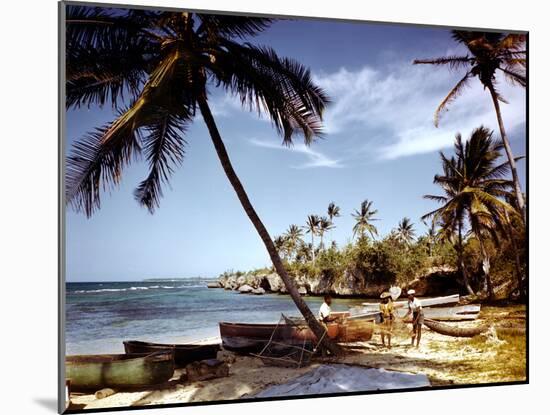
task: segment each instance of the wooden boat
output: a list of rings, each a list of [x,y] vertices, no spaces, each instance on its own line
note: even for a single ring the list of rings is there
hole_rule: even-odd
[[[420,300],[422,307],[428,307],[439,306],[444,305],[455,304],[459,302],[460,298],[459,294],[456,294],[448,296],[431,298],[421,299]],[[362,303],[365,312],[370,311],[378,311],[379,309],[380,303]],[[394,301],[394,308],[407,308],[407,299],[402,301]]]
[[[316,337],[309,328],[302,329],[298,326],[290,324],[271,324],[219,322],[219,327],[222,340],[222,345],[224,349],[241,353],[260,353],[268,343],[273,342],[278,343],[272,349],[272,353],[277,354],[284,354],[288,351],[286,345],[291,346],[302,346],[307,347],[312,345],[316,341]],[[329,336],[335,336],[337,333],[337,325],[332,325],[329,329]]]
[[[136,388],[159,384],[168,381],[174,374],[174,355],[172,351],[162,351],[153,353],[145,354],[99,355],[79,355],[67,356],[65,362],[66,369],[65,373],[66,379],[70,381],[71,390],[96,390],[108,387],[118,389]]]
[[[232,351],[242,353],[259,353],[270,343],[270,351],[276,355],[278,351],[282,355],[287,354],[290,348],[299,347],[312,349],[318,340],[314,333],[305,324],[303,319],[293,319],[297,324],[264,324],[219,322],[223,348]],[[331,313],[340,320],[326,324],[328,337],[340,342],[368,341],[372,336],[374,329],[374,318],[372,313],[367,317],[351,319],[348,312]]]
[[[220,349],[220,344],[164,344],[139,341],[132,340],[123,342],[126,354],[147,353],[151,353],[161,351],[172,351],[174,354],[175,367],[183,367],[192,362],[197,361],[216,358],[217,353]]]
[[[475,320],[478,318],[481,306],[478,304],[470,304],[472,305],[467,305],[451,307],[441,307],[425,308],[423,309],[424,317],[430,319],[438,321],[470,321]],[[400,309],[396,310],[396,316],[403,318],[406,314],[408,309]]]
[[[484,325],[476,327],[463,328],[457,327],[442,323],[429,319],[425,319],[424,324],[432,330],[438,333],[445,335],[456,337],[473,337],[482,333],[488,330],[488,326]]]

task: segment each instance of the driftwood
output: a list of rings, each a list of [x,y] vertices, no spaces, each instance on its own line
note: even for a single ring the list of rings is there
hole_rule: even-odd
[[[116,393],[117,391],[110,388],[105,388],[95,392],[95,398],[98,399],[103,399]]]
[[[216,359],[209,359],[198,362],[193,362],[186,366],[186,371],[188,380],[191,381],[205,380],[229,376],[229,367],[227,363]]]
[[[483,325],[476,327],[463,328],[457,327],[442,323],[429,319],[424,319],[424,324],[432,330],[440,334],[456,337],[473,337],[477,335],[481,334],[488,330],[489,327],[487,325]]]

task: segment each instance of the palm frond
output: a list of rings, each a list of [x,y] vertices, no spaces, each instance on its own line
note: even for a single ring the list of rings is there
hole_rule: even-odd
[[[466,55],[464,56],[447,56],[438,58],[428,59],[415,59],[412,63],[416,65],[419,64],[444,65],[448,65],[452,69],[457,69],[461,67],[468,67],[471,63],[473,61],[472,57]]]
[[[110,189],[119,183],[123,169],[140,151],[137,131],[132,126],[132,122],[126,122],[123,115],[113,123],[97,129],[74,144],[71,153],[67,158],[66,173],[66,200],[78,212],[84,212],[89,218],[100,206],[100,197],[101,191]]]
[[[135,199],[142,205],[148,209],[150,213],[154,213],[155,208],[159,207],[160,199],[163,195],[162,190],[162,184],[168,184],[169,178],[173,174],[174,168],[181,164],[185,153],[184,148],[186,142],[183,136],[185,129],[185,120],[168,112],[164,111],[158,117],[155,121],[146,127],[148,133],[142,137],[143,146],[142,150],[150,166],[150,171],[146,179],[142,181],[134,192]]]
[[[466,74],[451,90],[439,105],[436,110],[434,114],[434,126],[438,127],[440,118],[442,111],[447,110],[447,107],[459,96],[462,91],[468,84],[469,79],[472,73],[468,72]]]
[[[500,67],[499,69],[504,73],[507,80],[513,85],[517,84],[525,88],[527,85],[527,80],[525,74],[521,73],[521,72],[510,69]]]
[[[162,12],[149,11],[142,13],[129,12],[121,14],[120,11],[115,12],[115,10],[101,7],[78,6],[71,5],[67,6],[66,23],[67,27],[66,38],[68,48],[79,46],[83,48],[92,48],[109,49],[113,42],[130,41],[137,39],[139,37],[149,38],[151,40],[158,40],[158,37],[152,31],[146,30],[156,25],[155,17],[160,16]]]
[[[283,143],[289,146],[292,142],[292,136],[297,132],[301,132],[306,144],[310,144],[315,136],[322,136],[322,114],[329,101],[323,90],[314,84],[309,70],[296,61],[286,58],[279,58],[273,49],[254,46],[249,44],[241,45],[225,40],[222,45],[227,49],[227,53],[218,53],[210,67],[217,80],[228,90],[238,95],[243,105],[259,112],[265,111],[268,115],[279,133],[283,135]]]
[[[232,38],[244,38],[257,35],[272,25],[277,19],[257,17],[242,16],[222,15],[206,14],[198,13],[201,23],[197,30],[197,34],[211,36],[222,36]]]

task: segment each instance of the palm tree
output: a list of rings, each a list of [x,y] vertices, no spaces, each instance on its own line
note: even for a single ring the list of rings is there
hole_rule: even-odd
[[[468,53],[462,56],[449,56],[433,59],[414,60],[413,64],[423,64],[446,65],[453,69],[465,68],[466,72],[459,82],[454,86],[438,107],[434,116],[434,122],[437,127],[442,112],[447,109],[448,105],[455,100],[468,84],[471,78],[478,77],[484,88],[489,90],[495,110],[502,140],[512,173],[515,197],[525,224],[526,218],[525,204],[517,172],[515,161],[503,123],[499,101],[506,103],[504,99],[498,92],[496,88],[496,74],[498,70],[512,83],[525,88],[527,84],[526,75],[526,34],[509,34],[489,32],[479,32],[452,30],[452,38],[467,47]]]
[[[239,98],[244,107],[265,113],[282,136],[284,145],[291,145],[296,134],[302,134],[308,146],[322,133],[322,113],[329,100],[323,90],[314,84],[308,69],[293,59],[279,57],[273,49],[242,42],[247,38],[260,33],[272,24],[273,19],[252,17],[215,15],[199,13],[143,10],[114,11],[95,7],[68,6],[66,40],[67,107],[109,103],[119,111],[117,118],[77,142],[67,160],[66,195],[68,203],[76,210],[90,216],[100,207],[101,188],[109,190],[120,183],[123,169],[143,152],[150,171],[134,192],[136,200],[152,212],[159,206],[163,185],[167,184],[174,169],[181,164],[185,153],[187,130],[199,112],[206,125],[221,165],[243,208],[262,240],[277,272],[280,276],[293,300],[315,334],[322,339],[322,345],[336,354],[341,350],[323,335],[325,331],[301,297],[286,270],[265,225],[261,221],[232,165],[209,104],[209,89],[218,86]],[[123,107],[123,97],[128,97],[129,106]]]
[[[404,217],[398,224],[395,234],[396,239],[400,242],[408,246],[414,241],[415,235],[414,225],[408,217]]]
[[[438,232],[436,223],[433,219],[428,226],[427,222],[424,219],[423,222],[428,228],[428,229],[423,237],[422,237],[426,242],[428,249],[428,253],[429,257],[432,257],[433,249],[434,244],[438,241],[439,237],[439,232]]]
[[[339,207],[333,202],[331,202],[328,206],[327,212],[330,222],[334,225],[333,228],[335,227],[334,222],[334,218],[342,216],[340,214],[340,207]]]
[[[318,230],[318,234],[320,238],[320,250],[324,249],[323,240],[324,233],[334,228],[334,226],[330,220],[326,217],[324,216],[320,218],[319,217]]]
[[[295,252],[299,245],[302,240],[303,233],[301,229],[296,225],[290,225],[288,229],[284,235],[286,239],[289,250],[290,257]]]
[[[308,215],[305,228],[306,229],[306,233],[310,233],[311,235],[311,253],[312,261],[315,262],[315,251],[314,236],[318,234],[319,230],[319,227],[320,219],[318,215]]]
[[[421,218],[425,219],[431,217],[435,220],[441,221],[443,228],[449,233],[458,232],[457,252],[459,259],[459,268],[463,273],[463,278],[467,283],[467,277],[464,272],[463,251],[463,234],[465,227],[465,219],[469,220],[470,230],[479,242],[489,297],[493,297],[493,289],[489,269],[490,264],[484,241],[489,237],[498,245],[499,235],[505,232],[505,212],[511,215],[519,216],[514,208],[501,199],[512,195],[508,189],[513,189],[513,182],[504,178],[510,168],[508,161],[497,165],[498,160],[501,155],[502,144],[493,140],[491,131],[481,126],[473,131],[469,140],[464,145],[461,135],[457,133],[455,145],[455,154],[451,159],[440,153],[444,174],[434,176],[434,182],[442,187],[445,194],[441,196],[437,195],[425,195],[424,197],[442,203],[442,207],[427,214]]]
[[[333,202],[331,202],[328,206],[327,212],[330,222],[333,222],[333,219],[336,217],[340,217],[340,208]]]
[[[284,235],[280,235],[282,236],[276,236],[273,241],[276,249],[279,254],[283,260],[287,258],[289,249],[288,248],[288,240],[286,236]]]
[[[360,210],[355,210],[355,214],[352,214],[356,221],[356,223],[353,228],[353,238],[359,233],[360,238],[364,238],[366,232],[370,232],[369,233],[373,239],[378,235],[378,233],[376,228],[371,222],[379,219],[373,217],[378,213],[378,210],[371,210],[373,202],[372,201],[364,200],[361,204]]]
[[[311,260],[312,245],[303,241],[300,241],[296,251],[296,261],[302,261],[307,262]]]

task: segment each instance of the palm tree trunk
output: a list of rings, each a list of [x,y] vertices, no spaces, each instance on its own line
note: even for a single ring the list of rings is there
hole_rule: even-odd
[[[505,227],[508,234],[509,239],[511,243],[514,254],[515,270],[516,270],[517,286],[520,298],[524,298],[523,291],[523,283],[522,276],[521,263],[518,249],[513,231],[512,225],[507,211],[505,209],[504,212],[506,221],[506,225]]]
[[[314,242],[314,238],[313,229],[312,232],[312,236],[311,234],[312,242],[312,249],[311,247],[312,255],[312,262],[315,263],[315,251]]]
[[[479,242],[482,254],[483,260],[483,270],[485,277],[489,299],[494,299],[494,292],[491,278],[490,277],[490,264],[489,260],[482,237],[479,233],[476,236]],[[487,264],[487,267],[484,265]]]
[[[514,186],[514,191],[516,198],[518,207],[520,211],[524,224],[526,223],[526,212],[525,205],[517,171],[516,164],[509,141],[506,134],[501,114],[499,101],[493,85],[490,83],[489,88],[495,109],[498,123],[502,140],[510,165]]]
[[[252,205],[246,193],[246,192],[234,170],[222,139],[212,114],[205,97],[201,96],[198,100],[200,110],[209,131],[211,138],[225,174],[236,192],[237,196],[247,215],[256,229],[264,244],[268,252],[276,271],[283,281],[288,292],[299,310],[318,339],[322,339],[321,345],[336,355],[341,354],[341,348],[335,343],[330,340],[325,334],[326,330],[315,317],[305,302],[300,295],[295,285],[289,276],[285,268],[270,236],[267,230]]]
[[[465,287],[470,295],[474,295],[475,294],[469,283],[468,278],[467,272],[464,263],[463,254],[462,231],[462,226],[463,225],[459,224],[458,231],[458,245],[457,249],[458,259],[458,268],[462,275],[463,279],[463,283]]]

